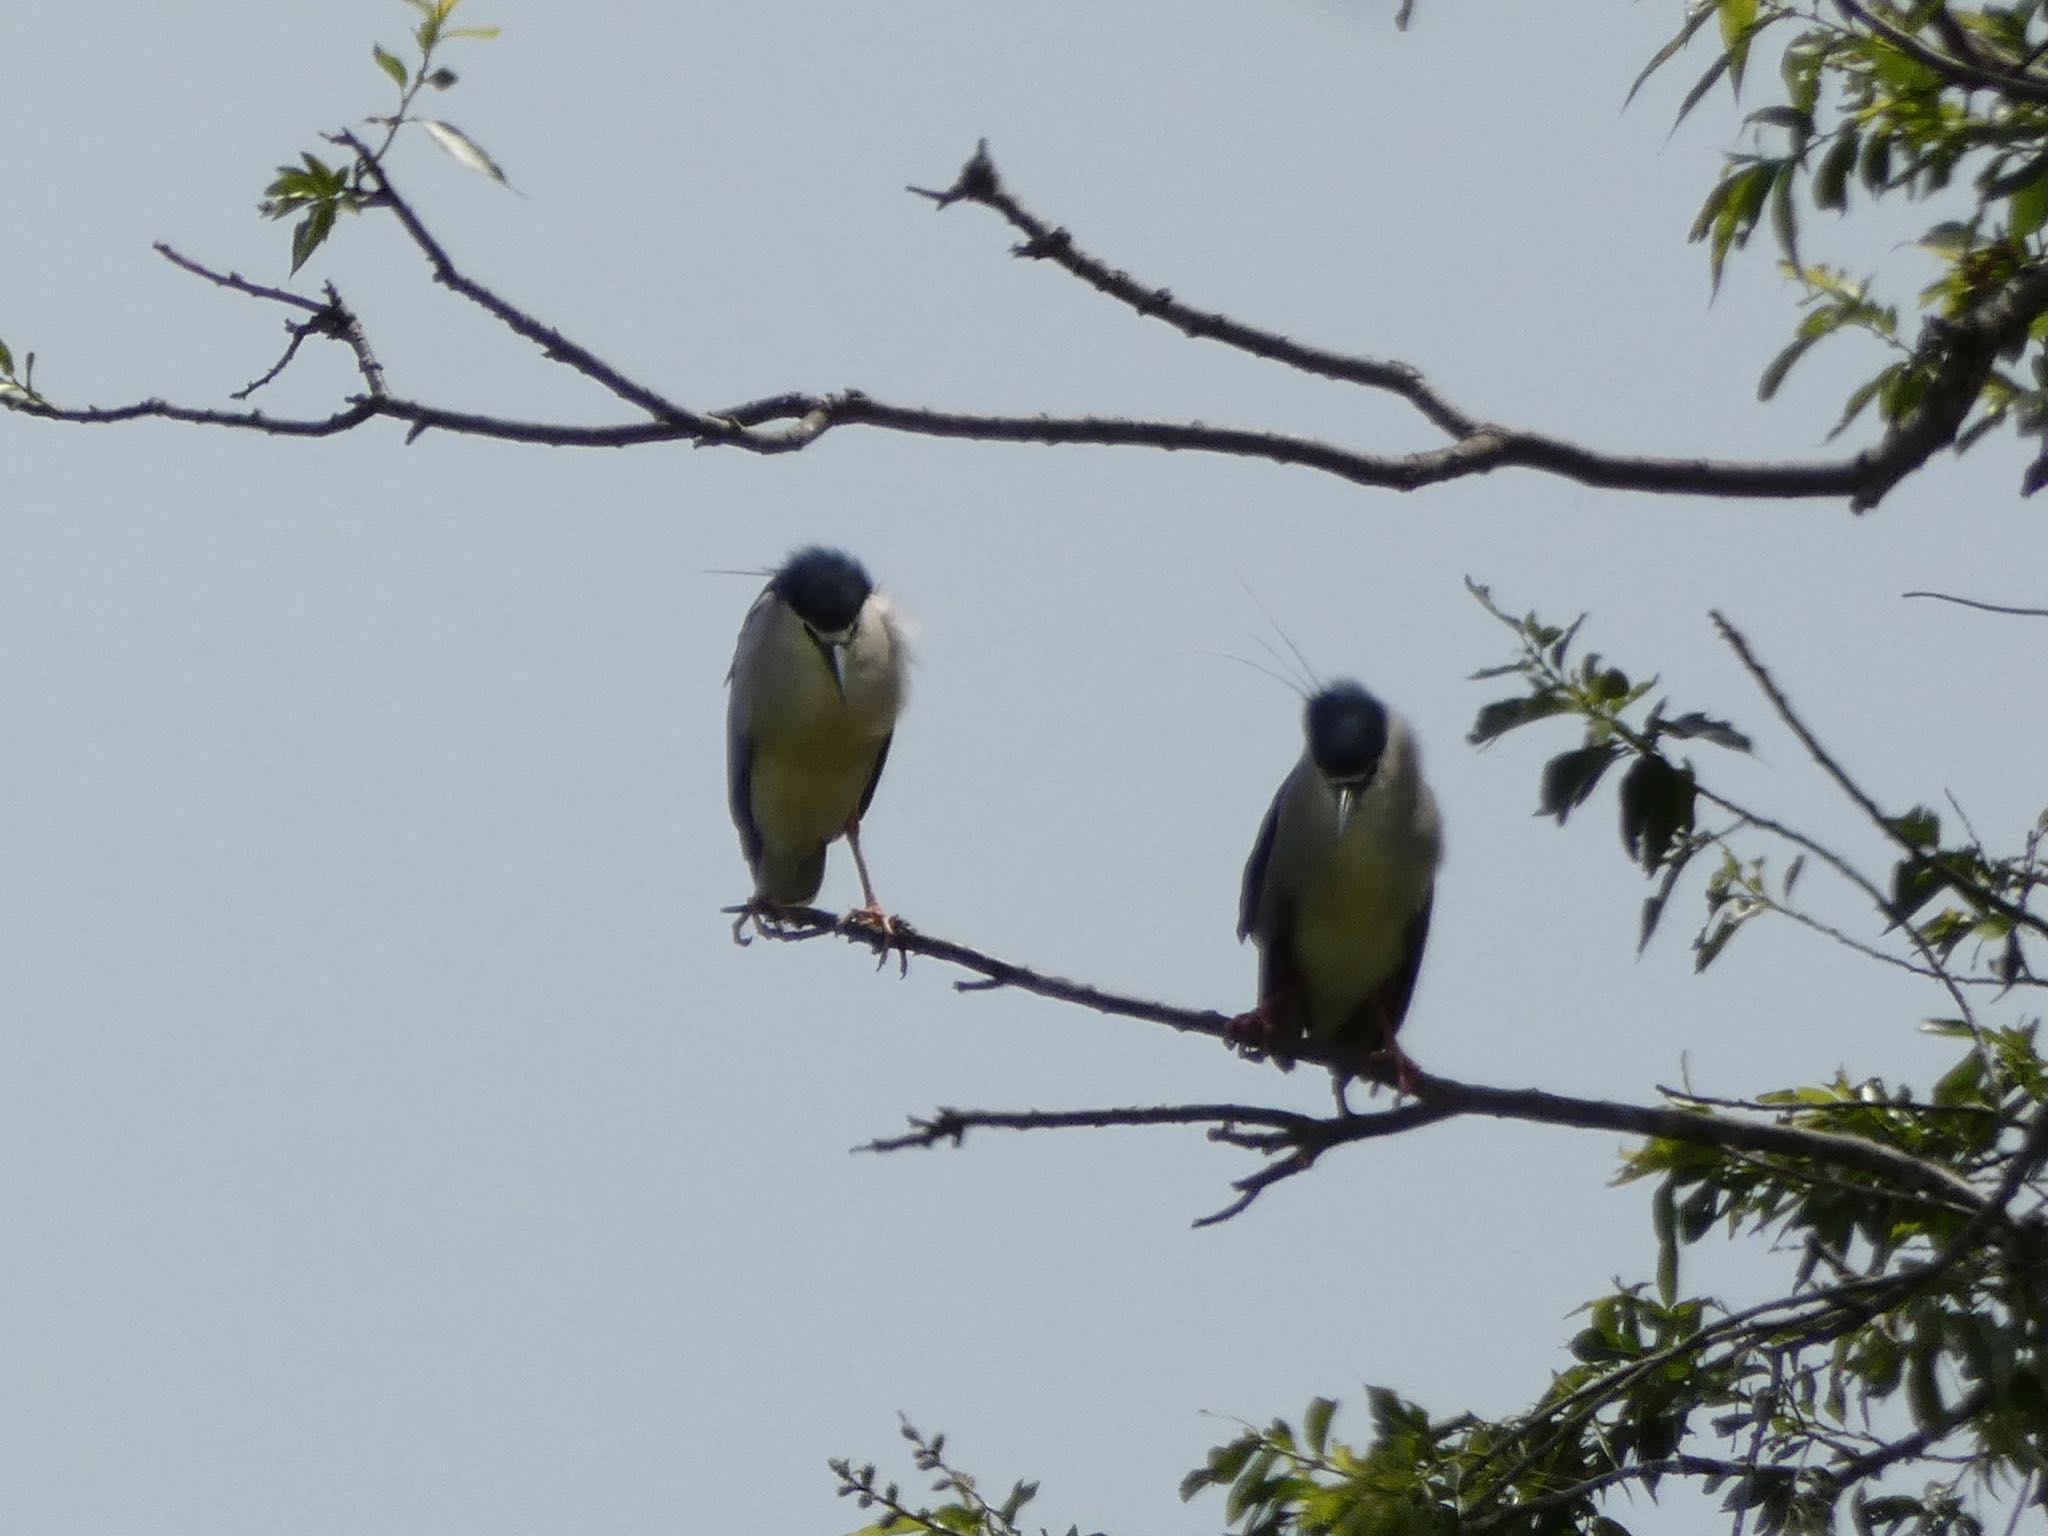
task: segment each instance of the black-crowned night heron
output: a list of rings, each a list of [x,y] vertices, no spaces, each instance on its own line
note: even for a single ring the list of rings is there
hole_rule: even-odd
[[[748,917],[811,901],[821,887],[828,844],[844,834],[852,850],[864,897],[863,913],[887,927],[861,852],[858,829],[878,784],[906,693],[908,653],[895,613],[858,561],[841,551],[812,547],[795,552],[774,574],[742,622],[729,680],[728,767],[730,807],[754,881],[754,900],[734,928],[736,939]]]
[[[1332,1055],[1339,1094],[1348,1075],[1389,1076],[1398,1089],[1412,1089],[1418,1070],[1394,1042],[1414,989],[1426,939],[1441,848],[1441,825],[1434,798],[1422,778],[1418,748],[1409,725],[1356,682],[1340,681],[1315,693],[1306,703],[1306,752],[1279,787],[1244,870],[1238,933],[1255,939],[1260,955],[1259,1004],[1232,1022],[1225,1037],[1242,1048],[1266,1051],[1285,1063],[1304,1038]]]

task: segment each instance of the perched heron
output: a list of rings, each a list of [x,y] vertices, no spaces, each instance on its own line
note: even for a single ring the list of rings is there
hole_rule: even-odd
[[[1308,698],[1305,721],[1306,751],[1276,792],[1244,871],[1238,934],[1255,940],[1261,957],[1257,1008],[1231,1021],[1225,1037],[1234,1045],[1288,1061],[1304,1039],[1331,1055],[1340,1099],[1349,1075],[1387,1076],[1399,1090],[1412,1091],[1419,1070],[1394,1042],[1416,982],[1430,922],[1434,880],[1441,853],[1441,826],[1435,800],[1422,777],[1417,743],[1407,722],[1356,682],[1339,681]]]
[[[810,546],[791,555],[774,574],[743,620],[729,677],[728,774],[730,807],[754,881],[754,898],[733,931],[777,908],[808,903],[821,887],[828,844],[844,834],[852,851],[865,903],[859,912],[888,929],[861,851],[858,826],[872,801],[906,694],[908,651],[896,614],[858,561],[842,551]]]

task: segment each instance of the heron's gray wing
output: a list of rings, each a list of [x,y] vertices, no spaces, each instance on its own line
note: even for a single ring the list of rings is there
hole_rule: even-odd
[[[865,786],[862,791],[854,818],[857,821],[864,817],[876,791],[893,739],[893,731],[882,738]]]
[[[754,816],[751,801],[751,774],[755,752],[749,723],[739,695],[736,690],[729,700],[727,727],[727,756],[729,804],[732,817],[739,834],[744,855],[751,867],[758,863],[764,842]]]
[[[758,862],[762,848],[762,838],[753,816],[751,802],[751,773],[753,754],[751,744],[738,732],[729,733],[728,752],[728,783],[731,814],[740,836],[743,852],[750,865]]]
[[[1283,780],[1263,820],[1243,872],[1238,933],[1240,941],[1254,932],[1264,898],[1270,859],[1276,837],[1282,802],[1288,790],[1289,780]]]
[[[1377,990],[1376,997],[1383,1010],[1389,1039],[1401,1025],[1414,991],[1429,929],[1433,900],[1433,892],[1408,923],[1401,960]]]

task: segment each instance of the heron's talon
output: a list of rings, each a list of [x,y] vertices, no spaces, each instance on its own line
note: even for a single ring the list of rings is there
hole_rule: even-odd
[[[899,961],[899,979],[907,977],[909,950],[902,937],[911,931],[909,925],[893,917],[874,903],[870,903],[848,913],[848,921],[873,928],[879,932],[883,941],[878,949],[877,971],[885,968],[891,949],[895,950]]]

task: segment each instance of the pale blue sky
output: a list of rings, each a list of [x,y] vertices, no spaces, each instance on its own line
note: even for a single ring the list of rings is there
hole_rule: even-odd
[[[1520,474],[1402,497],[1227,459],[839,435],[774,461],[671,447],[582,454],[373,432],[315,445],[160,426],[85,431],[0,418],[0,869],[0,1508],[11,1531],[326,1536],[849,1529],[825,1457],[895,1458],[901,1407],[990,1479],[1038,1475],[1045,1523],[1135,1533],[1213,1530],[1221,1504],[1179,1507],[1173,1485],[1230,1426],[1387,1382],[1443,1413],[1524,1403],[1560,1362],[1568,1308],[1650,1264],[1643,1193],[1606,1189],[1615,1140],[1521,1126],[1453,1125],[1341,1153],[1222,1230],[1189,1231],[1247,1165],[1190,1133],[975,1139],[964,1151],[876,1159],[846,1149],[940,1103],[1011,1107],[1248,1097],[1321,1108],[1325,1080],[1237,1063],[1218,1047],[1004,993],[959,997],[935,964],[879,977],[852,951],[731,946],[719,908],[747,891],[722,792],[723,677],[752,582],[709,574],[825,540],[857,551],[916,620],[920,664],[865,841],[883,899],[924,928],[1053,970],[1195,1006],[1244,1007],[1254,958],[1232,940],[1239,869],[1272,788],[1299,751],[1297,700],[1211,651],[1257,654],[1252,585],[1322,672],[1358,675],[1416,721],[1448,827],[1435,930],[1405,1042],[1434,1071],[1642,1100],[1681,1073],[1728,1093],[1849,1069],[1925,1078],[1938,1053],[1910,1029],[1937,1001],[1789,934],[1755,930],[1695,980],[1687,895],[1644,960],[1607,798],[1565,835],[1531,817],[1538,763],[1563,737],[1462,744],[1506,637],[1462,592],[1467,573],[1560,618],[1591,608],[1590,643],[1756,730],[1759,758],[1727,767],[1729,787],[1874,853],[1711,635],[1706,608],[1724,606],[1847,761],[1889,802],[1956,792],[1997,843],[2040,808],[2039,630],[1898,598],[1917,585],[2037,602],[2048,542],[2005,438],[1907,483],[1877,514],[1613,496]],[[991,215],[918,203],[986,134],[1016,193],[1102,256],[1193,301],[1335,346],[1411,359],[1475,413],[1641,451],[1812,455],[1865,355],[1818,353],[1770,408],[1753,391],[1795,312],[1762,250],[1733,262],[1718,301],[1684,232],[1736,121],[1724,93],[1667,142],[1680,75],[1621,111],[1629,80],[1676,21],[1670,5],[1425,5],[1404,36],[1384,3],[617,5],[603,10],[469,0],[505,36],[460,55],[447,113],[503,161],[517,197],[413,143],[393,171],[472,272],[678,399],[704,407],[813,387],[981,410],[1138,413],[1279,426],[1389,449],[1430,441],[1394,404],[1189,342],[1008,251]],[[58,400],[222,399],[275,355],[280,316],[175,273],[148,244],[281,281],[287,240],[252,212],[271,165],[385,102],[369,45],[402,36],[399,3],[250,4],[29,8],[10,18],[1,334]],[[392,227],[348,225],[305,275],[341,284],[403,393],[481,410],[615,420],[613,403],[433,286]],[[337,351],[295,366],[268,408],[321,411],[352,379]],[[1891,221],[1840,249],[1850,268],[1914,270]],[[857,891],[841,850],[826,899]]]

